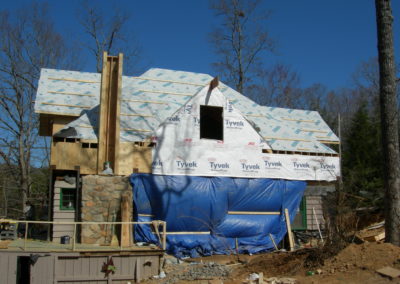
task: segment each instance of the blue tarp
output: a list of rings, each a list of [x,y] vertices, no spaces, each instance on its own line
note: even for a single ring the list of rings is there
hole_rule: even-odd
[[[283,212],[284,208],[289,209],[290,219],[294,218],[306,186],[305,181],[294,181],[253,178],[209,177],[183,176],[169,176],[146,174],[132,174],[130,180],[133,190],[133,195],[136,221],[163,220],[167,222],[167,232],[210,232],[210,234],[169,234],[167,238],[167,252],[179,257],[188,256],[194,257],[202,255],[221,254],[230,254],[236,251],[236,239],[238,240],[238,253],[255,253],[272,249],[274,245],[269,237],[271,233],[277,243],[281,241],[287,232],[284,214],[276,215],[245,215],[228,213],[228,211],[275,212]],[[138,225],[134,227],[135,241],[144,242],[158,243],[157,237],[152,233],[149,225]]]

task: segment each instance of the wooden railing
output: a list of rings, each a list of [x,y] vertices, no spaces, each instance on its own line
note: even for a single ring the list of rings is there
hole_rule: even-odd
[[[4,223],[17,224],[17,229],[19,224],[25,224],[24,240],[24,244],[23,249],[25,251],[27,247],[27,243],[29,227],[29,224],[35,224],[62,225],[74,225],[72,240],[71,251],[77,251],[76,246],[77,242],[76,239],[77,229],[77,225],[121,225],[120,236],[120,240],[119,244],[120,250],[125,250],[122,241],[123,229],[123,225],[153,225],[152,233],[157,236],[161,245],[161,249],[166,250],[166,237],[167,235],[166,230],[167,225],[165,221],[157,220],[152,221],[148,222],[83,222],[61,221],[36,221],[20,220],[4,219],[0,219],[0,223]],[[131,234],[131,245],[133,242],[133,237]],[[158,229],[162,226],[162,232]],[[131,246],[128,247],[131,248]]]

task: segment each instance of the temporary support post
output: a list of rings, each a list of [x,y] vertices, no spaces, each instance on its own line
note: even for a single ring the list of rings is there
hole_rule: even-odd
[[[291,230],[291,226],[290,222],[289,213],[287,208],[286,207],[284,211],[285,215],[285,218],[287,227],[288,237],[289,241],[290,251],[293,251],[294,249],[294,243],[293,234]]]
[[[99,114],[99,128],[98,132],[99,138],[98,148],[97,169],[99,175],[104,169],[105,162],[109,162],[114,174],[119,174],[118,159],[120,139],[120,105],[122,81],[122,74],[123,56],[121,53],[117,56],[108,56],[106,51],[103,55],[103,67],[101,79],[100,109]]]
[[[122,195],[121,206],[121,221],[124,222],[130,222],[130,212],[131,210],[130,205],[132,202],[129,194],[124,194]],[[130,247],[131,245],[131,238],[130,229],[131,225],[129,224],[122,224],[121,227],[121,247]]]

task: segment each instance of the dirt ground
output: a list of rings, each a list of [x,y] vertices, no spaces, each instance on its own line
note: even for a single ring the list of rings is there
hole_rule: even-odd
[[[149,280],[143,283],[164,283],[168,284],[172,283],[231,284],[251,283],[248,279],[250,274],[263,272],[264,283],[271,283],[276,284],[285,283],[289,284],[296,283],[361,283],[365,284],[372,283],[400,283],[400,278],[393,279],[380,275],[376,270],[389,266],[400,270],[400,247],[381,242],[365,242],[361,244],[351,244],[334,256],[324,260],[321,256],[321,250],[317,248],[300,249],[294,252],[275,252],[256,255],[224,256],[220,255],[187,260],[179,263],[173,257],[168,257],[164,264],[165,278]],[[276,277],[275,282],[266,280]]]

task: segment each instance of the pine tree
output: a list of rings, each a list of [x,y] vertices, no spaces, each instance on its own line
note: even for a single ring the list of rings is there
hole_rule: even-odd
[[[382,208],[383,194],[383,164],[381,156],[379,133],[379,122],[376,115],[370,115],[368,111],[366,103],[361,103],[358,109],[353,116],[349,131],[345,138],[345,143],[346,147],[343,153],[343,173],[346,193],[347,192],[362,198],[357,201],[364,200],[362,205],[367,206],[378,206]]]

